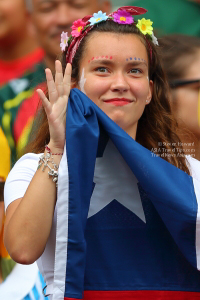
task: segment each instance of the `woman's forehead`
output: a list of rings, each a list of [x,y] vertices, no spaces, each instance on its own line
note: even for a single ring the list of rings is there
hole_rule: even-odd
[[[104,32],[95,32],[88,38],[84,56],[90,56],[95,57],[99,55],[111,56],[113,57],[118,56],[122,57],[126,59],[132,57],[136,57],[140,56],[147,61],[148,57],[146,48],[144,44],[141,40],[140,37],[134,34],[124,34]]]

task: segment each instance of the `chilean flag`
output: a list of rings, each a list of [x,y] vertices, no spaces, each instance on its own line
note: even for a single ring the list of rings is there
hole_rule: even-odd
[[[53,300],[66,300],[81,299],[90,300],[171,299],[200,299],[200,230],[199,220],[200,182],[193,178],[140,145],[127,134],[96,106],[90,99],[77,89],[72,89],[69,100],[66,123],[66,145],[59,169],[59,175],[57,209],[57,227],[53,293]]]

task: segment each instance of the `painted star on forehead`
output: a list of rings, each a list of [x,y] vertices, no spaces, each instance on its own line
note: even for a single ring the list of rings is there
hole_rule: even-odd
[[[104,151],[103,157],[96,159],[96,162],[94,176],[94,181],[95,185],[91,199],[89,211],[88,218],[93,216],[105,207],[114,200],[116,200],[121,204],[138,216],[142,221],[146,223],[144,212],[137,184],[138,182],[136,178],[120,154],[110,139]]]

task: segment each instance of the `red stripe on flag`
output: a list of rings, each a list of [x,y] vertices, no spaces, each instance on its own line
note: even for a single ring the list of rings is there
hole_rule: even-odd
[[[200,299],[200,293],[194,292],[169,291],[85,291],[84,294],[84,300],[145,300],[143,299],[154,300],[193,300]],[[78,299],[65,297],[64,300],[76,300]]]

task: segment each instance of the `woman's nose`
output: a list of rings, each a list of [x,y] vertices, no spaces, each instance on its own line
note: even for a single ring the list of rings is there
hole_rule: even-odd
[[[124,92],[129,90],[130,88],[128,83],[127,80],[126,76],[124,74],[120,73],[121,74],[116,74],[116,76],[113,76],[113,81],[111,85],[111,90],[116,92],[116,91],[120,92]]]

